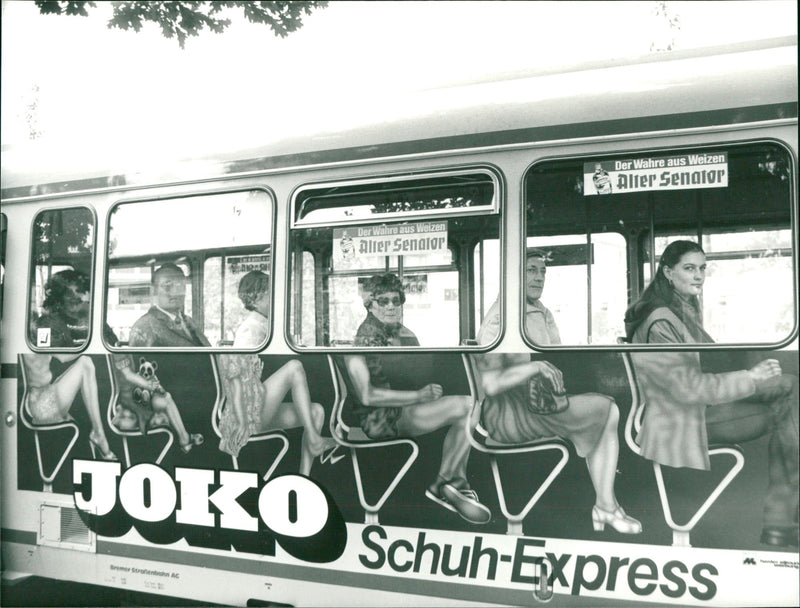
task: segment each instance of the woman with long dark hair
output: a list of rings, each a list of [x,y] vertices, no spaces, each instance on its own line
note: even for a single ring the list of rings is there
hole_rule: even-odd
[[[659,352],[633,352],[632,357],[647,406],[642,423],[640,442],[643,456],[663,465],[709,470],[708,443],[738,443],[769,435],[769,479],[764,504],[762,543],[783,546],[798,546],[798,460],[797,379],[782,373],[779,362],[773,358],[761,361],[750,369],[717,374],[702,372],[698,351]],[[670,243],[662,254],[656,275],[638,300],[625,312],[626,334],[632,343],[667,344],[693,344],[714,342],[703,326],[700,298],[705,280],[706,256],[699,244],[680,239]]]

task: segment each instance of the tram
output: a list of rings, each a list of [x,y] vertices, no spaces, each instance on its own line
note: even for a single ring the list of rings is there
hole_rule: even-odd
[[[346,606],[407,605],[796,605],[800,599],[797,508],[798,273],[797,268],[797,38],[792,37],[486,79],[432,92],[402,119],[190,158],[160,167],[157,175],[129,167],[81,163],[80,152],[62,166],[4,149],[2,157],[2,560],[4,576],[34,575],[228,605]],[[634,305],[663,274],[676,294],[687,281],[694,340],[640,339],[625,327]],[[759,424],[725,433],[709,426],[730,403],[745,403]],[[678,264],[668,258],[675,241],[695,244]]]

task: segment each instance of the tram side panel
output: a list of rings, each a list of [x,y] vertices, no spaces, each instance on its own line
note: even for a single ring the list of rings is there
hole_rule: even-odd
[[[567,390],[576,393],[593,389],[614,399],[620,411],[620,455],[615,482],[618,502],[643,524],[641,534],[620,534],[610,527],[596,532],[591,516],[594,494],[584,461],[570,445],[567,464],[523,521],[523,536],[510,535],[493,477],[492,460],[496,459],[507,509],[517,513],[557,463],[554,454],[537,453],[497,456],[472,450],[467,480],[493,514],[487,523],[474,524],[427,498],[424,491],[437,474],[446,432],[440,430],[418,438],[419,455],[379,510],[377,522],[365,524],[364,500],[372,505],[408,457],[402,446],[388,446],[373,452],[343,447],[314,461],[310,478],[299,477],[301,428],[286,429],[289,448],[267,481],[262,476],[278,456],[279,448],[271,441],[253,442],[242,449],[234,466],[231,455],[220,450],[216,407],[222,397],[212,356],[204,354],[142,354],[158,364],[158,375],[173,397],[188,431],[202,434],[205,441],[184,454],[176,440],[160,459],[164,439],[151,429],[143,436],[125,435],[111,428],[112,414],[102,417],[110,448],[121,460],[115,463],[92,455],[88,439],[91,426],[78,397],[72,411],[80,435],[47,493],[38,460],[41,456],[46,473],[69,441],[69,430],[43,431],[18,425],[18,489],[38,493],[43,502],[54,495],[97,509],[105,496],[114,496],[114,505],[101,517],[82,516],[84,523],[99,532],[98,543],[127,534],[125,541],[143,547],[181,547],[175,555],[215,550],[228,551],[235,547],[239,557],[298,565],[311,564],[363,577],[381,575],[403,579],[420,574],[457,596],[463,586],[499,585],[512,594],[533,589],[541,559],[548,560],[554,593],[636,600],[722,603],[740,592],[736,579],[751,565],[781,579],[792,594],[793,551],[760,544],[761,500],[766,490],[768,438],[743,444],[745,467],[691,532],[691,547],[672,547],[672,531],[665,521],[652,464],[627,448],[621,433],[631,405],[631,392],[619,352],[548,354],[548,359],[563,371]],[[397,355],[405,388],[414,389],[439,376],[448,395],[469,394],[468,372],[459,353]],[[688,518],[723,472],[714,468],[706,475],[684,470],[664,471],[674,520]],[[325,436],[335,407],[336,388],[326,355],[304,355],[299,358],[307,374],[312,400],[325,407]],[[111,378],[107,356],[91,354],[100,404],[113,410]],[[295,356],[244,355],[261,360],[264,379]],[[207,498],[222,488],[236,497],[237,504]],[[797,369],[797,353],[783,354],[788,371]],[[19,375],[18,399],[27,397],[23,374]],[[300,530],[307,521],[323,530]],[[778,605],[792,596],[771,595]],[[53,363],[54,377],[58,378],[63,366]],[[352,457],[357,452],[359,468],[354,469]],[[315,505],[308,511],[300,501]]]

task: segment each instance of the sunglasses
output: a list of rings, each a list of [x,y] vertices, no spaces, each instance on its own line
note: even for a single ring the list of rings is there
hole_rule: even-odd
[[[387,306],[390,302],[396,307],[401,306],[401,299],[396,296],[391,298],[387,297],[379,297],[374,300],[379,306],[383,307]]]

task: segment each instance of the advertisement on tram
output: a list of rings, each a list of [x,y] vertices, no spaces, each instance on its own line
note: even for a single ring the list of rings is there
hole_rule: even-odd
[[[306,573],[325,571],[322,579],[345,578],[352,586],[417,584],[444,597],[483,596],[490,587],[510,598],[558,595],[692,605],[758,604],[764,589],[740,583],[754,576],[769,583],[774,604],[789,603],[797,578],[797,555],[788,547],[763,545],[761,509],[771,491],[766,478],[770,448],[759,442],[740,457],[745,466],[691,530],[691,542],[676,546],[660,500],[664,500],[674,521],[686,522],[727,478],[729,462],[713,465],[710,474],[678,468],[669,471],[663,488],[650,463],[623,446],[611,474],[616,505],[607,511],[598,506],[603,472],[591,469],[603,465],[599,452],[583,454],[559,439],[509,446],[481,436],[472,452],[458,420],[416,439],[347,440],[350,447],[331,446],[312,412],[307,427],[297,411],[297,386],[292,387],[295,402],[279,404],[278,418],[289,421],[282,430],[261,431],[254,417],[265,413],[248,411],[245,425],[227,423],[219,405],[226,400],[220,366],[209,355],[125,355],[82,355],[59,375],[60,362],[54,364],[53,399],[59,400],[75,374],[72,408],[67,422],[20,427],[18,470],[19,488],[39,493],[48,482],[56,496],[70,496],[82,522],[112,549],[107,573],[179,596],[181,563],[194,564],[198,552],[257,560],[268,565],[296,566]],[[343,398],[334,383],[341,369],[319,354],[293,358],[251,355],[221,355],[242,360],[227,364],[239,371],[243,396],[279,390],[275,378],[301,367],[308,384],[311,409]],[[560,356],[555,365],[563,371],[569,409],[623,407],[627,404],[625,369],[617,354],[604,357]],[[443,400],[470,399],[469,373],[459,356],[443,355],[420,371],[412,355],[385,356],[382,362],[393,391],[425,391],[424,374],[442,379]],[[143,378],[154,368],[159,372],[149,401],[166,401],[166,419],[154,404],[151,420],[141,428],[138,420],[120,415],[125,369]],[[132,554],[153,556],[150,566],[131,566],[119,541],[142,548],[181,548],[169,552],[149,551]],[[40,412],[42,391],[19,382],[30,412]],[[102,409],[106,440],[90,431],[95,404]],[[49,356],[29,353],[19,360],[26,379],[36,378],[34,358]],[[571,394],[571,388],[596,382],[607,395]],[[67,541],[62,527],[40,532]],[[466,475],[445,473],[447,466]],[[601,417],[608,427],[608,410]]]

